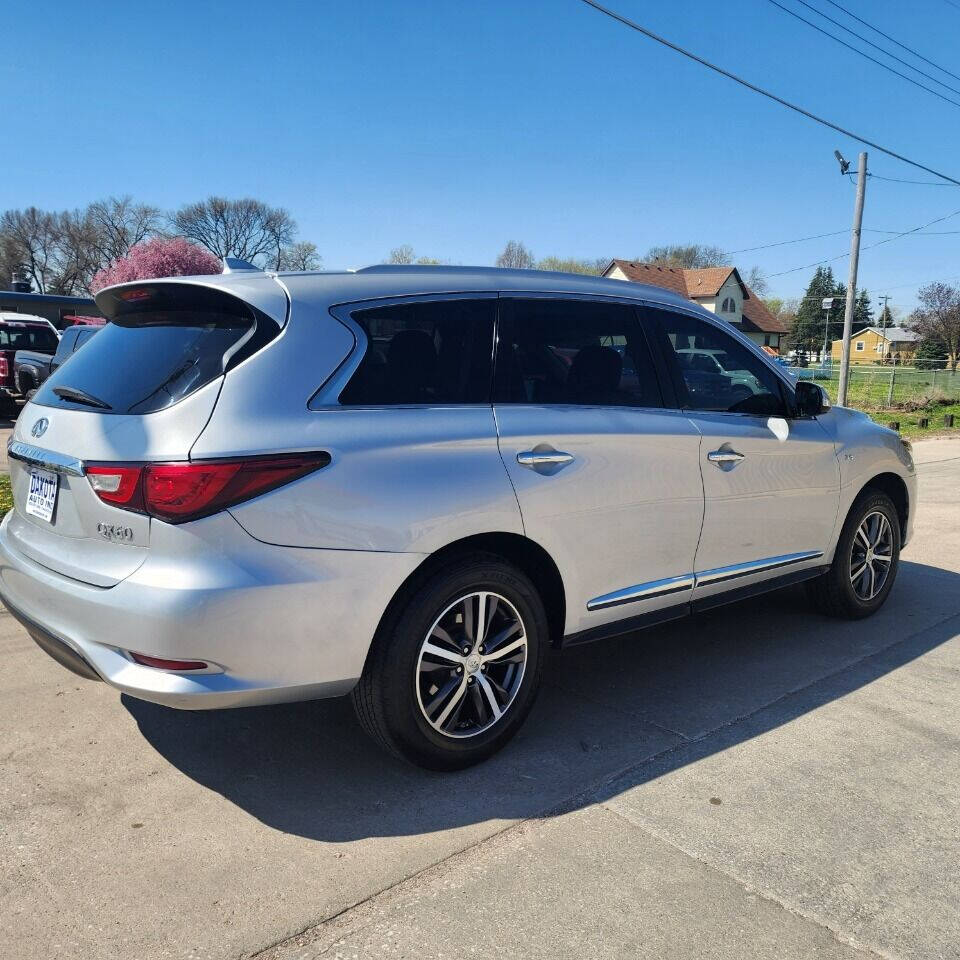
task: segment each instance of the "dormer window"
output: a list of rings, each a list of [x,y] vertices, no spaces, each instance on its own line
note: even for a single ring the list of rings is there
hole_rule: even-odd
[[[734,299],[731,297],[726,297],[723,301],[721,307],[721,313],[736,313],[736,305]]]

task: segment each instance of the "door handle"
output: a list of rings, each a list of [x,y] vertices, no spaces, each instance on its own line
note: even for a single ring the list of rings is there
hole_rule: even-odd
[[[516,459],[519,465],[536,468],[540,467],[559,466],[571,463],[575,459],[571,454],[560,451],[539,452],[535,450],[517,453]]]
[[[738,463],[745,459],[744,455],[732,450],[718,450],[707,453],[707,459],[711,462],[720,466],[728,464],[733,465]]]

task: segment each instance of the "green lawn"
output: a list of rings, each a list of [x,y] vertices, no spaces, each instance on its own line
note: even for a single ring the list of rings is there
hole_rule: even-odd
[[[13,499],[11,485],[11,480],[9,474],[0,473],[0,517],[4,516],[9,510],[13,508]]]
[[[960,402],[949,404],[932,404],[925,409],[913,411],[895,410],[869,410],[865,411],[876,421],[888,426],[891,422],[899,422],[901,435],[909,439],[917,439],[929,436],[948,436],[960,433]],[[955,416],[955,427],[947,428],[944,424],[944,416],[950,414]],[[923,429],[919,426],[920,418],[928,418],[929,426]]]

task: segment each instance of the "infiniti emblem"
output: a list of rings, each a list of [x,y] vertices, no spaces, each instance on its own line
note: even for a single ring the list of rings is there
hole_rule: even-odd
[[[49,422],[47,418],[42,417],[34,423],[31,429],[31,435],[35,438],[39,438],[46,432]]]

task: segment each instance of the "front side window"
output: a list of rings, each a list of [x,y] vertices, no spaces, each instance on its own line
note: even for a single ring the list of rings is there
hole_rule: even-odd
[[[683,407],[693,410],[745,413],[769,416],[786,416],[786,408],[779,380],[753,352],[732,337],[708,323],[693,317],[662,311],[652,311],[659,317],[662,341],[670,359],[674,362],[676,387]]]
[[[454,299],[439,301],[417,301],[357,311],[350,316],[364,329],[368,343],[363,359],[339,398],[342,405],[441,405],[489,403],[496,299]]]
[[[503,298],[500,302],[500,329],[496,363],[495,400],[502,403],[661,407],[662,399],[652,360],[634,307],[601,301]]]

